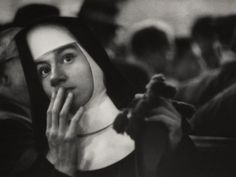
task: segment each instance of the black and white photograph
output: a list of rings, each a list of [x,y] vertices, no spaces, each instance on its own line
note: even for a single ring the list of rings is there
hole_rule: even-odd
[[[0,177],[236,177],[236,0],[230,0],[0,0]]]

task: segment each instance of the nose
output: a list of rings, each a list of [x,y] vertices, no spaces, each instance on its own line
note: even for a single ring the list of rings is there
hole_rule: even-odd
[[[57,66],[53,68],[52,71],[51,77],[50,79],[50,83],[52,87],[56,87],[59,86],[64,82],[65,82],[67,77],[66,76],[65,72],[58,66]]]

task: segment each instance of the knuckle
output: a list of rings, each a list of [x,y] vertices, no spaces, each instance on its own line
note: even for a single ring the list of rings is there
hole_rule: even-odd
[[[45,133],[48,138],[50,135],[50,131],[48,130],[47,129]]]
[[[71,123],[73,123],[77,120],[76,119],[74,116],[71,120]]]
[[[56,140],[57,139],[57,135],[56,131],[51,131],[49,136],[51,137],[49,138]]]
[[[47,110],[47,115],[51,115],[52,114],[52,110],[50,109]]]
[[[178,121],[177,123],[177,127],[181,127],[182,125],[181,121]]]
[[[75,124],[76,122],[80,120],[80,118],[79,120],[80,116],[75,116],[77,117],[73,117],[71,120],[71,123]]]
[[[173,129],[177,129],[181,128],[181,123],[177,122],[175,122],[172,126]]]
[[[70,135],[65,136],[65,140],[64,138],[65,142],[68,142],[69,143],[74,141],[74,137]]]
[[[56,109],[52,109],[51,114],[53,115],[57,115],[57,113]]]
[[[60,141],[63,141],[64,139],[64,135],[63,134],[59,134],[57,138],[59,142]]]
[[[59,113],[60,118],[61,117],[65,117],[66,115],[67,114],[63,111]]]

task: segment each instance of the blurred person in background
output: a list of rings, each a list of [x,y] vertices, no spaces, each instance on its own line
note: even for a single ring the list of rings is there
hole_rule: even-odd
[[[234,38],[236,23],[236,16],[235,14],[231,14],[233,15],[221,16],[215,18],[215,33],[219,44],[220,56],[220,65],[223,66],[235,61],[236,59],[235,53],[232,49],[232,43],[236,40],[232,38]]]
[[[186,82],[200,75],[204,72],[206,71],[206,64],[204,60],[202,58],[200,54],[200,50],[197,45],[195,45],[189,37],[177,37],[175,40],[175,54],[174,58],[172,62],[172,67],[171,71],[172,73],[172,77],[176,78],[179,82]]]
[[[229,16],[220,17],[218,23],[218,32],[219,40],[222,46],[221,48],[222,54],[224,58],[222,62],[222,69],[215,81],[215,84],[211,87],[215,86],[219,91],[207,102],[202,106],[192,120],[192,124],[194,128],[194,134],[200,135],[215,136],[236,137],[235,126],[236,123],[235,118],[235,106],[236,98],[235,100],[236,88],[236,44],[236,29],[235,27],[236,23],[236,19],[234,14]]]
[[[191,35],[192,37],[194,42],[199,46],[201,53],[202,58],[204,59],[209,69],[214,69],[219,67],[220,62],[220,58],[218,50],[218,42],[216,36],[214,22],[215,24],[215,18],[211,16],[203,16],[198,18],[194,21],[191,31]]]
[[[190,121],[193,128],[192,134],[196,136],[210,137],[208,144],[211,144],[211,149],[206,150],[206,153],[211,155],[208,156],[209,164],[214,164],[213,169],[223,174],[222,176],[235,176],[236,173],[235,168],[235,146],[236,130],[235,132],[236,121],[235,117],[236,113],[236,92],[235,71],[236,67],[235,63],[236,47],[236,42],[235,29],[231,28],[236,24],[233,16],[220,17],[219,25],[219,41],[221,41],[222,47],[221,46],[222,56],[222,69],[217,81],[219,83],[214,85],[216,88],[221,89],[215,96],[202,105]]]
[[[18,55],[15,44],[12,41],[17,32],[19,32],[20,28],[10,28],[0,33],[0,86],[0,158],[0,176],[8,176],[14,169],[16,165],[17,161],[21,156],[25,149],[29,146],[21,141],[23,139],[32,138],[31,120],[29,107],[30,105],[30,101],[28,93],[25,79]]]
[[[119,14],[121,9],[127,0],[85,0],[77,15],[78,19],[85,21],[85,22],[96,37],[102,44],[105,48],[106,51],[111,59],[112,62],[122,75],[131,83],[132,83],[137,92],[142,92],[145,90],[145,86],[148,82],[149,78],[144,70],[136,65],[134,65],[125,61],[125,55],[120,56],[120,51],[115,43],[115,39],[117,35],[117,31],[124,28],[118,24],[116,19]]]
[[[170,26],[163,22],[156,20],[148,19],[137,23],[133,25],[124,32],[123,32],[121,41],[123,41],[123,44],[126,51],[126,59],[128,62],[143,68],[146,72],[150,79],[152,75],[160,73],[164,74],[168,79],[170,81],[174,84],[176,84],[175,80],[169,79],[170,73],[170,63],[173,58],[174,50],[174,35]]]
[[[211,99],[216,95],[228,87],[236,82],[236,69],[235,54],[231,47],[233,41],[232,40],[235,28],[236,21],[234,15],[230,15],[228,16],[224,16],[215,18],[214,23],[214,35],[216,38],[218,44],[217,45],[218,56],[220,57],[219,64],[219,68],[213,70],[209,70],[198,77],[187,83],[180,86],[177,98],[178,99],[194,104],[197,108],[201,106]]]
[[[84,20],[90,29],[102,44],[105,48],[109,55],[112,55],[112,51],[111,51],[113,40],[116,34],[116,32],[119,28],[123,28],[117,23],[117,17],[119,14],[121,9],[126,1],[127,0],[85,0],[82,5],[77,14],[77,16],[80,20]]]

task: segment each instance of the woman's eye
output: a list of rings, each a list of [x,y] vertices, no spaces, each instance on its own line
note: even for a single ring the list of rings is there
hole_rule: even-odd
[[[70,54],[66,54],[68,55],[63,56],[63,63],[71,63],[73,61],[74,57],[74,55]]]
[[[50,67],[47,67],[43,66],[45,67],[40,67],[38,70],[39,73],[42,78],[46,77],[50,72]]]

